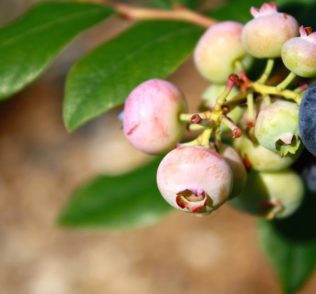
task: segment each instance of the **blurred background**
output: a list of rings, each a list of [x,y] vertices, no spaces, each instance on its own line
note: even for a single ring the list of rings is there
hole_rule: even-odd
[[[256,219],[233,210],[227,205],[209,217],[201,218],[175,212],[166,217],[161,223],[148,228],[122,232],[94,231],[82,231],[59,228],[55,223],[58,214],[75,188],[98,174],[118,174],[145,162],[148,158],[131,147],[122,134],[117,109],[88,124],[72,134],[67,134],[62,121],[62,105],[64,81],[70,65],[82,54],[126,27],[128,23],[112,19],[104,25],[100,25],[74,41],[60,56],[43,77],[13,98],[0,104],[0,292],[10,294],[68,294],[77,293],[105,294],[212,293],[216,294],[263,293],[280,293],[279,284],[257,241]],[[208,84],[197,74],[190,59],[170,79],[186,93],[192,110],[197,107],[197,98]],[[0,25],[4,24],[19,15],[35,1],[19,0],[0,0]],[[316,293],[315,274],[300,293]],[[209,1],[209,7],[218,5],[221,1]]]

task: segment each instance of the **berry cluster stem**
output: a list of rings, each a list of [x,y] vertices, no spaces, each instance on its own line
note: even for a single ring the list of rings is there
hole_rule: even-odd
[[[264,94],[263,99],[265,105],[270,105],[271,103],[271,97],[269,95],[265,95]]]
[[[224,115],[222,119],[222,121],[232,132],[232,136],[233,138],[237,138],[241,136],[242,135],[242,131],[241,130],[229,117]]]
[[[234,86],[238,81],[238,76],[234,74],[230,75],[227,81],[226,86],[223,93],[217,98],[216,103],[214,108],[214,112],[218,113],[221,112],[221,109],[226,99],[230,93]]]
[[[235,72],[238,73],[245,70],[243,65],[241,61],[240,60],[236,60],[234,64]]]
[[[266,66],[261,76],[257,81],[259,83],[264,84],[268,79],[273,69],[275,61],[273,61],[275,60],[270,58],[270,59],[267,60]]]
[[[299,104],[301,100],[301,95],[298,93],[294,91],[289,90],[285,90],[281,88],[279,88],[275,86],[270,86],[258,83],[259,82],[254,82],[250,84],[250,89],[251,87],[254,91],[259,93],[263,95],[274,95],[283,97],[287,99],[292,100]]]
[[[287,88],[288,85],[296,78],[296,74],[292,72],[290,72],[286,78],[279,84],[275,87],[280,91],[281,91]]]

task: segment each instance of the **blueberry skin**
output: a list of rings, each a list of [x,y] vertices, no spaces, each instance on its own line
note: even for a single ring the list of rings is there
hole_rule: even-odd
[[[305,146],[309,152],[316,156],[316,82],[314,82],[305,92],[302,99],[299,110],[299,130],[302,141]]]
[[[304,149],[299,159],[294,163],[292,167],[300,174],[308,191],[312,194],[316,202],[316,157],[311,154],[308,150]],[[315,229],[315,233],[316,235],[316,231]],[[316,221],[315,224],[316,226]]]

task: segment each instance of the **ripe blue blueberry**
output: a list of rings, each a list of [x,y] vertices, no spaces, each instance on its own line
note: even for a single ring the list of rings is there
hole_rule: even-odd
[[[299,110],[299,126],[300,136],[303,143],[308,150],[316,157],[316,114],[315,116],[316,108],[316,82],[314,82],[305,92],[302,99]]]

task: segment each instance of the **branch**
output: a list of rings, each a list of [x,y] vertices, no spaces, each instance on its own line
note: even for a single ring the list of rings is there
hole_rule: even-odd
[[[102,4],[106,4],[110,6],[125,18],[133,20],[154,20],[152,19],[161,20],[172,20],[185,21],[207,28],[216,23],[216,21],[203,15],[193,11],[187,8],[182,6],[178,6],[171,10],[164,10],[147,8],[132,6],[127,4],[119,3],[114,3],[110,1],[104,0],[92,0],[91,2]]]

